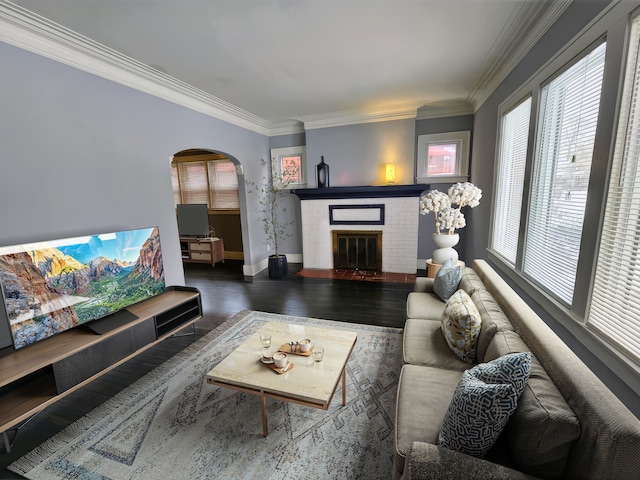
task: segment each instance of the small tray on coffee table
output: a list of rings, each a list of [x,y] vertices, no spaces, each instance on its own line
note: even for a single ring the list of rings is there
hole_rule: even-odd
[[[287,372],[291,370],[294,366],[294,365],[291,361],[287,361],[287,364],[283,367],[276,367],[275,364],[271,363],[266,363],[259,359],[258,362],[266,366],[278,374],[282,374]]]
[[[288,343],[286,343],[279,347],[278,351],[284,352],[284,353],[302,356],[311,356],[313,350],[312,346],[307,352],[303,352],[301,351],[299,345],[296,350],[296,346],[294,344],[293,346]]]

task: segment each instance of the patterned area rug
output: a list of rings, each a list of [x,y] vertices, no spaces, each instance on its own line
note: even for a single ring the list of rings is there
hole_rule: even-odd
[[[393,451],[393,424],[396,390],[401,363],[402,330],[299,317],[244,311],[219,327],[66,429],[8,467],[13,471],[33,480],[69,479],[212,479],[216,478],[271,479],[385,479],[391,476]],[[271,399],[267,399],[269,436],[262,437],[260,397],[204,383],[206,373],[248,337],[269,321],[314,325],[356,331],[358,340],[347,366],[347,406],[341,406],[341,386],[327,411]]]

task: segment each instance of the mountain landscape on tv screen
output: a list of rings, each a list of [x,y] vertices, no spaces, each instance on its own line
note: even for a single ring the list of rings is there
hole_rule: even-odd
[[[63,245],[0,255],[0,281],[15,348],[20,348],[79,325],[109,315],[135,303],[163,292],[165,285],[159,234],[157,227],[91,237],[87,243]],[[108,258],[100,253],[106,253],[112,256],[120,254],[121,258]]]

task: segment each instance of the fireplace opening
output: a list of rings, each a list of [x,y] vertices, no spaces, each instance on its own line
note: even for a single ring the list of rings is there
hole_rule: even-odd
[[[371,271],[381,271],[382,267],[382,231],[337,231],[333,230],[333,251],[334,269],[347,269]]]

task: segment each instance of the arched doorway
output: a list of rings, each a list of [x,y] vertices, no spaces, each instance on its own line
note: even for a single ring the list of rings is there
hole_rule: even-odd
[[[224,242],[224,260],[244,261],[242,209],[244,190],[242,166],[236,158],[223,152],[204,149],[188,149],[175,153],[171,160],[171,174],[174,204],[207,204],[211,236],[221,237]]]

